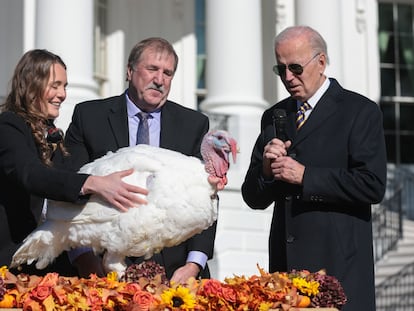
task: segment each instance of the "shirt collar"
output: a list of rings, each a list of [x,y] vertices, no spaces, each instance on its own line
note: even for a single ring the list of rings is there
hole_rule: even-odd
[[[320,87],[315,93],[312,97],[307,100],[308,104],[314,109],[320,99],[327,90],[329,88],[330,82],[329,78],[326,78],[322,85]],[[301,102],[299,101],[297,101],[297,107],[299,108],[301,104]]]
[[[143,111],[137,107],[132,101],[129,97],[127,90],[125,93],[126,99],[127,111],[128,117],[133,117],[137,115],[137,113]],[[159,118],[161,110],[162,109],[158,109],[154,111],[149,114],[154,118]]]

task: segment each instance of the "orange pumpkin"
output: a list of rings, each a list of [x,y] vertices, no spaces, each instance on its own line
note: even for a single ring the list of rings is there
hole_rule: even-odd
[[[309,306],[311,302],[310,298],[307,296],[299,296],[299,299],[297,304],[296,307],[303,308],[305,308]]]

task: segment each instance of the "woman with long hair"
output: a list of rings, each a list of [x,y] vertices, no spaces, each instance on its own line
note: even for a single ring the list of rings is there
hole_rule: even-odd
[[[71,159],[63,144],[63,133],[54,126],[54,121],[59,115],[59,110],[66,97],[67,76],[65,64],[59,56],[46,50],[36,49],[25,53],[16,66],[11,82],[10,92],[7,96],[0,115],[0,266],[10,264],[13,253],[21,242],[37,225],[45,214],[44,198],[79,203],[80,208],[90,194],[97,194],[117,208],[123,211],[134,205],[146,202],[135,193],[147,194],[146,190],[123,182],[122,178],[132,173],[132,169],[105,176],[92,176],[73,172],[54,167],[52,160],[55,154],[60,153],[60,157]],[[53,266],[41,271],[35,269],[34,265],[22,267],[20,271],[39,275],[52,270],[64,274],[75,274],[66,258],[60,258]]]

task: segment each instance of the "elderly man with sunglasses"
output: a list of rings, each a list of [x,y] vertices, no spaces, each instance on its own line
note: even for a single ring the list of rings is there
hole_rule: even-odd
[[[364,311],[375,311],[375,296],[372,236],[371,205],[381,201],[385,193],[386,177],[386,155],[381,112],[375,103],[363,96],[345,89],[333,78],[327,78],[324,72],[328,62],[327,46],[320,34],[308,26],[295,26],[286,29],[276,36],[274,45],[277,64],[273,69],[280,77],[290,96],[265,111],[262,117],[261,130],[252,153],[251,162],[242,187],[243,199],[253,209],[265,209],[274,202],[274,208],[269,241],[269,272],[297,269],[307,269],[311,271],[325,270],[340,280],[348,300],[341,310]],[[279,127],[274,120],[281,110],[287,115],[282,125],[283,135],[278,135]]]

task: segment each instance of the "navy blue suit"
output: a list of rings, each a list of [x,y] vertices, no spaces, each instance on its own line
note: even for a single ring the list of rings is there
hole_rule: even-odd
[[[65,144],[71,154],[72,168],[77,170],[83,165],[104,155],[109,151],[114,151],[129,145],[129,137],[126,102],[125,94],[104,99],[85,102],[76,105],[71,122],[66,134]],[[161,122],[160,147],[180,152],[186,155],[201,157],[200,147],[203,136],[207,133],[209,126],[209,119],[201,113],[184,107],[168,100],[161,109]],[[163,249],[157,261],[165,267],[167,275],[170,279],[175,270],[186,263],[188,252],[193,251],[200,251],[206,254],[208,258],[212,258],[216,229],[216,223],[208,229],[177,246]],[[208,266],[201,273],[201,277],[209,277]]]
[[[336,276],[342,284],[349,301],[342,310],[362,311],[375,310],[375,298],[371,210],[371,204],[380,202],[384,195],[386,183],[386,155],[381,112],[375,103],[360,95],[342,88],[336,80],[332,79],[329,88],[319,101],[302,128],[297,133],[295,123],[295,116],[297,109],[296,99],[288,98],[278,103],[264,112],[261,124],[261,132],[254,147],[250,165],[242,187],[244,201],[253,209],[265,209],[274,201],[274,208],[269,241],[269,267],[270,272],[297,269],[307,269],[311,271],[326,269],[328,274]],[[267,182],[262,179],[262,156],[265,144],[273,137],[272,115],[275,108],[284,109],[287,113],[286,133],[292,144],[287,152],[305,166],[303,185],[299,186],[279,181]]]

